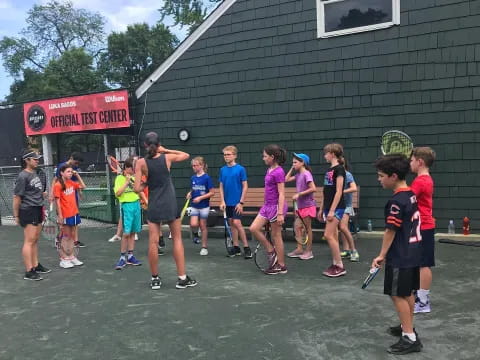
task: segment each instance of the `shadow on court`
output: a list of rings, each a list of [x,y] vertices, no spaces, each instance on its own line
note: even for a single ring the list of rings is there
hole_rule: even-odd
[[[346,262],[347,276],[335,280],[320,275],[329,264],[329,251],[326,243],[317,243],[314,248],[315,259],[307,261],[287,259],[289,273],[285,275],[267,276],[257,270],[252,260],[245,260],[241,257],[227,258],[220,234],[210,241],[208,257],[199,256],[200,247],[185,240],[188,273],[198,280],[199,286],[182,290],[175,289],[176,274],[171,254],[171,244],[167,241],[167,255],[160,258],[160,272],[163,282],[162,290],[152,291],[149,287],[150,276],[146,262],[147,232],[141,234],[136,253],[144,265],[117,271],[113,268],[119,252],[119,244],[105,241],[113,235],[113,229],[80,229],[81,240],[87,244],[78,257],[86,263],[83,267],[63,270],[59,268],[55,250],[43,239],[40,245],[40,261],[54,270],[40,282],[24,281],[20,252],[22,235],[21,228],[2,226],[0,232],[2,251],[0,302],[0,359],[177,359],[252,359],[394,359],[385,349],[397,340],[386,333],[386,327],[399,324],[389,298],[383,294],[383,274],[379,275],[365,291],[360,289],[371,260],[380,247],[380,239],[361,239],[358,243],[361,261],[357,263]],[[480,316],[478,310],[480,269],[478,248],[437,243],[437,266],[434,271],[432,298],[433,313],[416,316],[416,327],[424,346],[423,352],[406,356],[418,359],[478,359]],[[288,242],[285,249],[291,249],[294,245]]]

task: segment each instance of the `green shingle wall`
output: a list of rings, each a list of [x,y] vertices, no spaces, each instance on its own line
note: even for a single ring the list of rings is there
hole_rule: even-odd
[[[379,154],[380,135],[392,128],[406,131],[418,145],[429,145],[437,151],[437,160],[432,172],[436,185],[434,212],[439,230],[446,230],[449,219],[454,219],[458,228],[464,216],[470,216],[473,230],[480,231],[480,51],[480,1],[448,0],[401,1],[401,25],[377,31],[324,39],[316,38],[316,15],[315,2],[311,0],[239,0],[149,89],[142,132],[158,130],[166,147],[179,148],[192,154],[204,156],[209,164],[209,172],[215,179],[223,161],[221,150],[227,143],[239,146],[239,161],[247,167],[250,187],[262,186],[265,169],[261,160],[262,147],[269,143],[278,143],[290,150],[310,153],[316,182],[319,186],[327,166],[323,161],[322,146],[333,141],[343,143],[361,192],[360,224],[365,229],[367,219],[373,219],[374,227],[381,228],[383,205],[390,194],[378,186],[372,163]],[[179,198],[187,191],[190,168],[186,163],[174,166],[173,173]],[[176,139],[178,130],[184,127],[190,130],[192,137],[186,144]],[[137,118],[142,119],[145,96],[138,100]]]

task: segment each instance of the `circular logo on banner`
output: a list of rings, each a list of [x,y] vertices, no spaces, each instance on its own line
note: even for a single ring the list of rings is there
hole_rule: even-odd
[[[28,121],[28,125],[32,131],[40,131],[45,126],[46,120],[46,116],[45,112],[41,106],[35,105],[29,109],[27,116]]]

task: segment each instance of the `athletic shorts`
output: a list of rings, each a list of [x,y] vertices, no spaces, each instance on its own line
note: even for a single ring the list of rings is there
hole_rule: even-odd
[[[121,203],[121,210],[123,233],[127,235],[134,233],[139,233],[141,230],[141,210],[140,201],[137,201]]]
[[[79,215],[79,214],[76,215],[71,217],[65,218],[63,223],[64,225],[73,226],[79,225],[81,223],[81,219]]]
[[[435,265],[434,248],[435,244],[434,235],[435,229],[428,229],[424,230],[421,230],[422,241],[420,242],[421,252],[421,267],[434,267]]]
[[[41,225],[44,219],[44,214],[43,207],[41,206],[36,206],[34,207],[29,207],[25,209],[19,209],[19,220],[21,227],[25,227],[28,225],[32,225],[36,226]]]
[[[309,206],[311,207],[301,208],[303,209],[298,209],[298,214],[302,219],[307,217],[316,218],[316,207],[314,206]]]
[[[209,215],[210,208],[208,207],[203,208],[199,209],[192,207],[191,206],[190,217],[191,217],[195,216],[200,218],[201,219],[207,219]]]
[[[226,206],[226,214],[227,218],[236,219],[241,219],[242,215],[237,213],[235,210],[235,206]]]
[[[345,209],[339,209],[337,208],[334,213],[335,218],[336,218],[340,221],[342,218],[345,212]],[[324,212],[324,218],[326,219],[328,214],[330,210],[329,209],[325,209]]]
[[[258,215],[272,223],[277,221],[278,209],[278,204],[272,205],[268,205],[264,204],[261,208]],[[288,206],[285,202],[283,212],[284,217],[285,217],[288,210]]]
[[[419,289],[420,281],[420,272],[419,267],[407,268],[395,268],[387,265],[385,268],[384,289],[384,294],[391,296],[396,296],[407,297],[411,295],[413,291]]]
[[[346,214],[350,216],[351,217],[355,216],[355,212],[352,206],[348,206],[350,207],[346,207],[344,214]]]

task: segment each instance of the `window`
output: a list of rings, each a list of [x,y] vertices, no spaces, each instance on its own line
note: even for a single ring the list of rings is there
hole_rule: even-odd
[[[318,37],[322,38],[375,30],[389,27],[400,24],[400,0],[317,0],[317,15]]]

